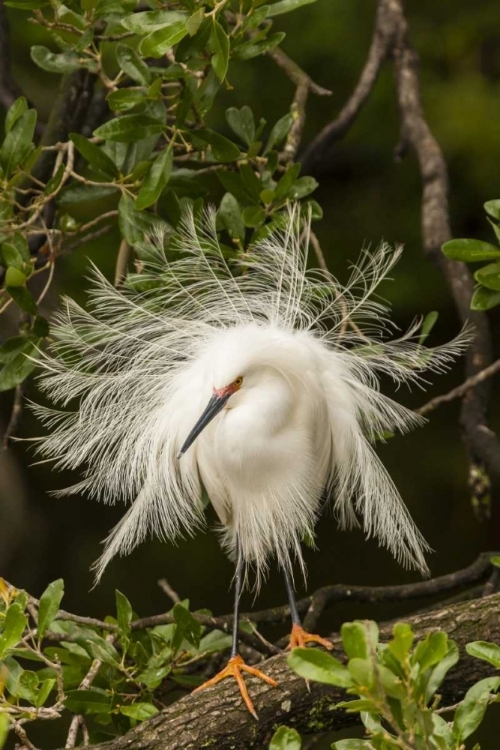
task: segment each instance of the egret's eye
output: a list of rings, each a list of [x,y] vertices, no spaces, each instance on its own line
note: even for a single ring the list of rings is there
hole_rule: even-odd
[[[242,376],[238,376],[233,382],[233,386],[237,388],[240,388],[243,382],[243,378]]]

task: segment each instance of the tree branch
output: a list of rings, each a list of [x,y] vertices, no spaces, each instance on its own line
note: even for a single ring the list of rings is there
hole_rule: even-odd
[[[309,692],[304,682],[289,669],[284,654],[270,658],[258,666],[279,682],[277,689],[270,688],[260,681],[252,678],[248,680],[250,692],[259,714],[259,722],[255,721],[242,706],[237,688],[229,680],[195,695],[187,696],[124,736],[94,747],[94,750],[168,750],[198,750],[215,747],[219,750],[244,750],[266,747],[274,728],[281,722],[294,727],[305,734],[350,726],[356,721],[356,717],[341,710],[333,710],[334,704],[346,698],[346,694],[339,689],[311,682]],[[408,618],[418,639],[435,630],[443,630],[463,648],[468,641],[479,639],[500,642],[500,594]],[[444,705],[456,703],[474,682],[492,673],[493,668],[484,662],[464,656],[445,680],[441,691]],[[390,637],[391,625],[382,628],[382,641]],[[332,636],[335,646],[339,646],[339,636]]]
[[[447,259],[441,251],[441,245],[451,238],[448,203],[448,173],[441,149],[425,118],[421,102],[418,69],[418,56],[410,41],[408,25],[401,0],[379,0],[372,42],[366,63],[356,88],[338,117],[315,138],[302,156],[303,172],[314,171],[314,167],[324,158],[325,150],[348,131],[374,88],[381,65],[389,57],[393,58],[395,69],[395,83],[401,119],[401,136],[395,155],[401,159],[410,147],[418,159],[422,182],[421,216],[423,248],[425,253],[440,269],[450,288],[456,309],[462,322],[471,322],[475,329],[475,337],[466,354],[466,374],[468,381],[490,366],[492,356],[491,338],[486,313],[469,310],[474,286],[472,274],[465,264]],[[471,478],[478,465],[484,464],[490,476],[500,483],[500,440],[488,426],[487,413],[489,386],[488,378],[482,378],[465,390],[460,420],[463,439],[469,456]]]

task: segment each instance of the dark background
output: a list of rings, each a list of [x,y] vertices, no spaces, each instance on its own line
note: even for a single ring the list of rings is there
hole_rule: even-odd
[[[123,513],[123,508],[103,506],[79,497],[56,499],[49,492],[72,484],[76,477],[51,472],[49,465],[34,465],[28,443],[18,443],[0,455],[0,576],[38,596],[50,581],[63,576],[66,584],[65,608],[81,614],[103,616],[113,611],[115,587],[126,593],[139,615],[154,614],[171,605],[156,583],[163,575],[194,608],[207,607],[217,614],[231,610],[231,566],[219,547],[210,512],[207,531],[173,546],[150,541],[127,558],[113,561],[99,587],[93,590],[89,565],[100,555],[100,542]],[[429,343],[444,341],[459,332],[459,324],[441,275],[423,256],[420,238],[420,176],[412,154],[399,163],[392,155],[399,136],[399,122],[390,65],[385,66],[372,98],[347,136],[326,155],[316,176],[321,185],[315,196],[324,209],[325,218],[315,225],[330,269],[343,280],[363,245],[375,245],[382,240],[405,243],[404,256],[393,273],[394,283],[384,283],[382,293],[393,305],[395,319],[404,328],[414,316],[438,309],[440,316]],[[450,173],[450,200],[453,235],[492,240],[481,204],[499,196],[500,114],[500,11],[497,3],[486,0],[423,1],[406,4],[412,39],[421,56],[421,85],[426,116],[443,149]],[[458,428],[458,403],[434,411],[428,425],[406,437],[394,437],[379,451],[419,527],[435,551],[429,560],[433,576],[469,565],[482,550],[500,550],[500,512],[493,496],[491,520],[481,523],[474,518],[467,485],[467,463]],[[375,3],[364,0],[321,0],[277,21],[276,27],[288,32],[283,47],[318,83],[334,92],[329,99],[310,96],[304,145],[338,112],[357,81],[371,38]],[[380,585],[418,580],[416,574],[404,571],[374,540],[365,541],[360,532],[340,533],[328,512],[318,525],[318,551],[306,550],[309,590],[334,582]],[[222,128],[224,108],[249,104],[257,117],[273,122],[287,112],[294,88],[268,57],[233,66],[229,79],[234,88],[225,92],[210,124]],[[30,63],[29,46],[47,42],[45,31],[27,23],[27,14],[9,10],[14,75],[45,121],[59,80]],[[117,232],[58,261],[56,281],[45,312],[55,308],[59,292],[85,300],[83,275],[88,255],[111,275],[119,242]],[[407,613],[412,604],[398,605],[343,605],[327,612],[320,626],[323,633],[345,620],[363,616],[381,620]],[[427,393],[399,391],[397,398],[412,406],[422,404],[432,395],[446,391],[463,379],[463,364],[459,361],[448,376],[435,377]],[[252,594],[245,595],[243,608],[263,608],[285,602],[284,588],[278,575],[272,572],[254,604]],[[499,380],[492,383],[492,427],[500,429]],[[18,432],[23,438],[38,434],[40,428],[26,411]],[[8,421],[13,394],[0,394],[0,428]],[[13,334],[17,322],[5,314],[0,322],[0,339]],[[500,308],[490,314],[498,352]],[[28,398],[40,399],[33,381],[27,391]],[[298,580],[299,595],[305,586]]]

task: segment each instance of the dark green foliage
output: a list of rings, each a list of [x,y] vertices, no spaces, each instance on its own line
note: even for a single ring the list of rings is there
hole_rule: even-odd
[[[145,239],[158,227],[170,242],[185,207],[193,204],[200,212],[209,202],[218,206],[218,226],[229,257],[268,232],[289,200],[305,199],[317,186],[315,179],[299,176],[300,169],[281,148],[286,141],[294,118],[287,112],[276,123],[256,122],[251,107],[228,107],[223,133],[206,120],[221,88],[230,88],[232,60],[249,60],[279,45],[285,34],[274,30],[271,18],[293,10],[314,0],[280,0],[265,5],[259,0],[247,0],[243,3],[187,0],[161,7],[139,5],[138,0],[77,0],[61,6],[41,0],[13,0],[6,4],[32,13],[32,21],[47,29],[47,43],[31,46],[31,60],[45,72],[67,77],[82,69],[93,73],[104,90],[109,109],[89,137],[79,132],[68,133],[66,140],[40,147],[35,136],[36,113],[22,96],[12,106],[5,117],[5,137],[0,149],[0,264],[4,269],[0,300],[0,311],[14,303],[25,313],[23,334],[0,350],[0,391],[18,386],[32,372],[39,349],[49,331],[33,327],[39,304],[28,287],[31,276],[50,271],[59,254],[77,241],[82,245],[97,223],[103,230],[117,222],[123,239],[143,262],[150,253]],[[47,239],[32,256],[27,243],[44,234],[44,210],[49,202],[56,202],[56,213]],[[52,158],[52,172],[40,182],[40,166]],[[321,209],[312,201],[307,209],[315,219],[321,216]]]
[[[458,662],[459,654],[456,644],[443,632],[432,632],[415,645],[412,627],[405,623],[397,623],[393,629],[393,638],[386,644],[380,644],[377,624],[371,621],[357,621],[343,624],[341,631],[342,641],[347,660],[345,664],[326,653],[311,649],[295,649],[288,658],[289,666],[306,679],[345,688],[347,693],[356,696],[353,700],[342,701],[335,706],[359,715],[366,729],[367,739],[346,739],[335,742],[331,747],[335,750],[464,750],[464,741],[474,733],[480,724],[489,704],[499,700],[500,676],[483,679],[470,688],[462,701],[456,706],[447,709],[440,706],[439,689],[447,673]],[[475,642],[467,645],[467,653],[500,668],[500,647],[491,643]],[[300,740],[282,726],[273,739],[269,749],[300,750]],[[481,750],[476,743],[473,750]]]
[[[442,247],[443,252],[449,259],[471,263],[493,261],[475,271],[474,278],[478,283],[471,301],[471,309],[481,311],[490,309],[500,304],[500,200],[492,200],[485,203],[484,207],[487,215],[487,219],[493,230],[498,244],[494,244],[472,239],[455,239],[445,243]]]

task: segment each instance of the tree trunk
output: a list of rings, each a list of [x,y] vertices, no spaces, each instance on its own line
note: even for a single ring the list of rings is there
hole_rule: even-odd
[[[277,726],[285,724],[307,734],[345,727],[356,722],[356,716],[347,714],[344,710],[333,710],[336,703],[347,698],[343,690],[312,682],[308,691],[304,681],[288,668],[285,654],[269,658],[258,666],[279,682],[278,688],[271,688],[256,678],[248,678],[249,691],[259,714],[259,722],[255,721],[244,708],[235,684],[227,679],[215,687],[183,698],[150,720],[145,722],[124,736],[94,747],[99,750],[201,750],[206,747],[221,750],[248,750],[252,748],[265,748]],[[493,673],[494,669],[485,662],[469,657],[464,650],[464,645],[473,640],[484,640],[500,643],[500,593],[491,596],[404,618],[414,629],[418,639],[432,631],[442,630],[455,640],[461,651],[461,660],[449,673],[442,687],[442,705],[450,705],[461,699],[468,688],[478,680]],[[391,624],[386,624],[381,631],[382,640],[390,638]],[[332,639],[339,654],[339,638],[337,633]]]

